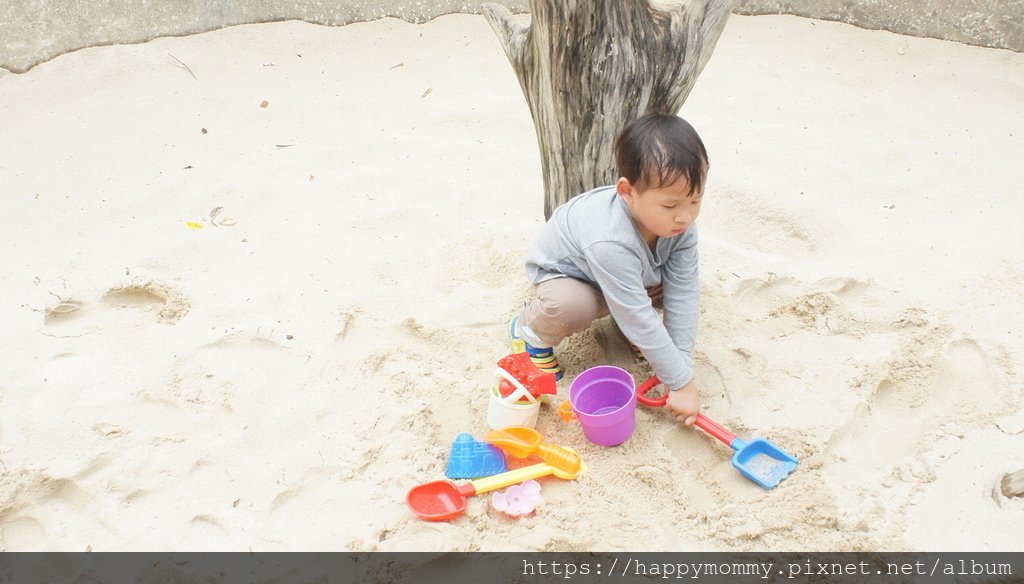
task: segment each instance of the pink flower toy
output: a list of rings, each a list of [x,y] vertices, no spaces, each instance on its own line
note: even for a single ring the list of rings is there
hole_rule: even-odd
[[[525,516],[532,514],[543,499],[541,495],[541,486],[537,481],[528,480],[520,484],[512,486],[502,492],[493,492],[492,497],[492,506],[497,510],[511,517]]]

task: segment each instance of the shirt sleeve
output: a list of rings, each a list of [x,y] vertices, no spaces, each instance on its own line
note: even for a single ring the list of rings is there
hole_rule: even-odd
[[[662,271],[664,323],[674,345],[684,358],[689,375],[684,383],[689,382],[693,375],[693,354],[698,327],[699,311],[699,268],[696,229],[691,236],[687,237],[683,245],[672,252]],[[676,388],[681,386],[669,386]]]
[[[689,382],[693,375],[692,355],[692,342],[690,348],[691,353],[686,353],[678,348],[658,314],[655,310],[643,284],[641,259],[637,255],[636,251],[618,242],[602,241],[584,248],[583,253],[596,283],[601,290],[612,316],[625,336],[642,350],[654,372],[669,389],[677,389]]]

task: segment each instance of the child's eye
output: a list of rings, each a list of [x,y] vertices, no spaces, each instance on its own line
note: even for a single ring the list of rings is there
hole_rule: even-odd
[[[673,209],[677,206],[674,204],[672,205],[662,205],[663,208],[668,209]]]

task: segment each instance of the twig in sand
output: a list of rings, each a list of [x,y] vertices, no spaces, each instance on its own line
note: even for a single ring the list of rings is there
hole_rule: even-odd
[[[48,290],[48,293],[59,300],[61,302],[67,302],[71,300],[71,296],[66,298],[56,293],[51,290]]]
[[[197,82],[198,79],[191,69],[186,64],[176,57],[170,54],[168,54],[171,58],[175,60],[181,68],[184,68]]]

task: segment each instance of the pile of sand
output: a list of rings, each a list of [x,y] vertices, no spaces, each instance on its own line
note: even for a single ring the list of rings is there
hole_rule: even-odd
[[[663,411],[640,408],[637,433],[621,448],[596,447],[546,405],[538,426],[552,441],[578,449],[591,470],[576,481],[544,481],[544,504],[534,517],[510,521],[474,499],[464,517],[450,523],[420,522],[404,505],[411,486],[443,477],[448,446],[459,432],[485,433],[486,395],[496,360],[507,352],[504,323],[531,292],[520,264],[543,219],[539,161],[532,123],[512,70],[482,16],[452,15],[418,26],[390,19],[333,29],[295,22],[236,27],[200,35],[78,51],[19,75],[0,74],[0,192],[4,205],[0,318],[5,376],[0,381],[0,539],[4,550],[1007,550],[1024,541],[1024,500],[1003,498],[994,488],[1002,474],[1024,467],[1021,304],[1023,278],[1024,55],[789,17],[733,17],[682,114],[701,132],[713,160],[702,222],[702,301],[697,374],[707,413],[744,436],[765,435],[800,458],[801,466],[779,488],[767,492],[742,478],[729,464],[729,451],[698,431],[675,426]],[[610,362],[648,377],[605,321],[558,347],[567,372],[556,407],[573,377],[587,367]]]

